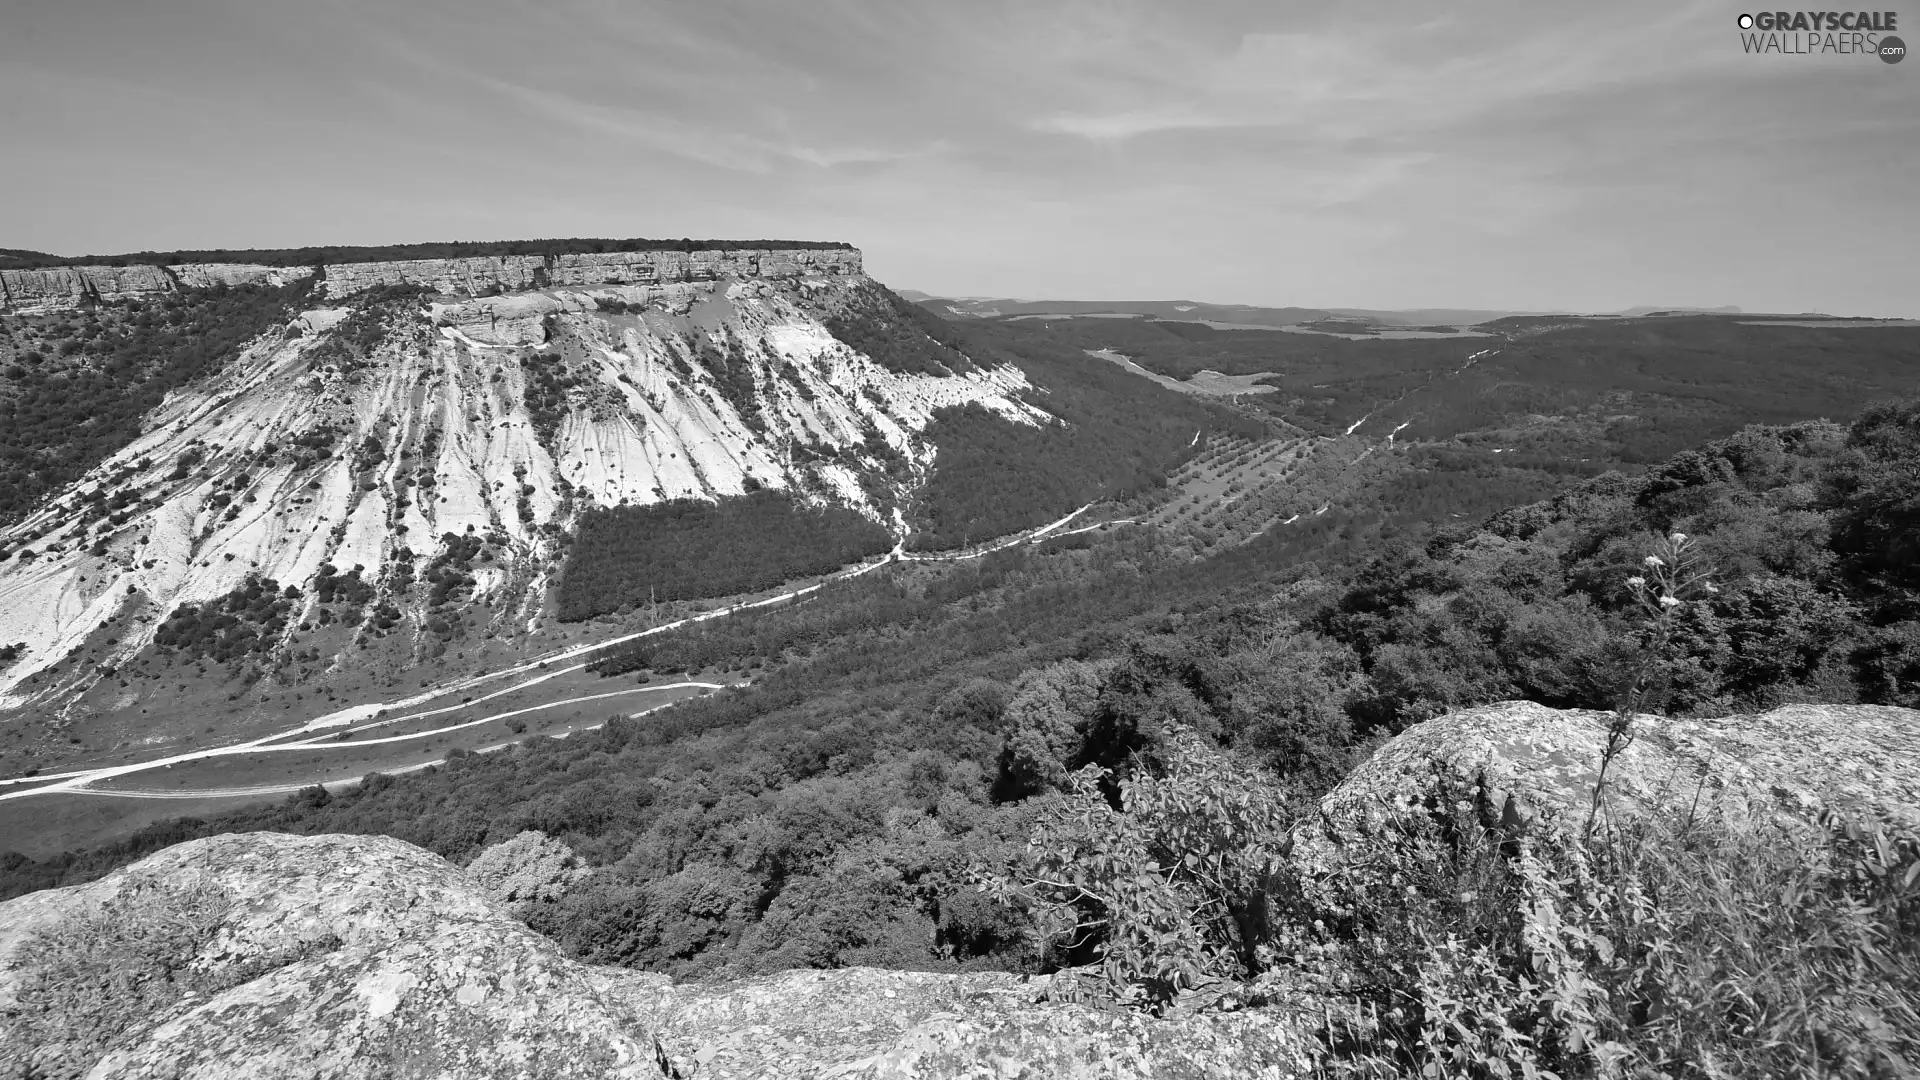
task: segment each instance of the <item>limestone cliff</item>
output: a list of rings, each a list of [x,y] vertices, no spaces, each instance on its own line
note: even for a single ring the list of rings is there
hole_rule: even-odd
[[[281,284],[310,277],[316,272],[315,267],[275,267],[247,264],[184,264],[172,266],[82,266],[26,270],[0,270],[0,310],[31,314],[70,309],[83,303],[143,297],[208,285]]]
[[[899,503],[936,453],[924,433],[938,408],[976,403],[1020,425],[1052,422],[1026,401],[1027,379],[1012,365],[932,372],[899,370],[838,340],[826,324],[851,307],[873,303],[881,288],[863,275],[858,250],[825,248],[518,256],[325,266],[319,303],[259,338],[221,373],[172,394],[146,417],[142,436],[0,534],[0,643],[26,643],[25,655],[0,672],[0,709],[30,703],[14,689],[91,640],[111,668],[151,643],[159,620],[179,606],[223,596],[255,574],[304,589],[324,565],[377,586],[396,562],[434,558],[447,534],[489,536],[508,555],[479,570],[477,589],[507,627],[536,617],[561,556],[557,537],[584,509],[785,489],[803,501],[840,503],[896,528]],[[208,283],[276,282],[314,270],[214,265],[6,271],[15,304],[68,302]],[[84,679],[37,691],[36,708],[86,684]],[[413,284],[427,291],[398,300],[370,288]],[[121,508],[102,522],[88,505]]]
[[[441,293],[465,296],[557,286],[644,285],[754,278],[782,280],[804,277],[857,277],[863,273],[861,252],[851,248],[785,249],[738,248],[718,250],[559,254],[364,262],[284,267],[234,263],[112,266],[87,265],[27,270],[0,270],[0,311],[32,314],[68,309],[87,302],[143,297],[214,284],[277,284],[322,275],[321,295],[340,300],[379,285],[409,284],[427,287]]]

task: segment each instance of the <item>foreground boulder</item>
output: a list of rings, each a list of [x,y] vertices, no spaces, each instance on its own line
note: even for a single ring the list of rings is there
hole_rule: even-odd
[[[710,987],[675,986],[662,976],[579,964],[486,901],[463,872],[428,852],[390,838],[259,833],[216,837],[177,845],[93,883],[0,903],[0,1078],[263,1078],[876,1077],[1285,1077],[1304,1068],[1303,1037],[1286,1017],[1263,1012],[1156,1019],[1063,1000],[1050,981],[996,973],[949,975],[862,970],[806,971]]]
[[[1857,705],[1789,705],[1761,714],[1709,719],[1634,718],[1631,740],[1609,765],[1599,812],[1606,815],[1728,813],[1804,822],[1829,809],[1857,822],[1910,834],[1920,830],[1920,712],[1894,707]],[[1410,815],[1429,812],[1438,800],[1472,800],[1484,824],[1511,835],[1521,830],[1578,831],[1592,813],[1611,713],[1560,709],[1514,700],[1452,713],[1412,727],[1385,744],[1321,801],[1319,812],[1296,833],[1295,858],[1307,870],[1334,873],[1369,839]]]
[[[0,907],[0,1013],[8,1018],[0,1059],[14,1068],[0,1076],[185,1077],[658,1077],[652,1040],[621,1003],[602,994],[584,971],[545,940],[486,904],[458,869],[430,853],[391,838],[257,834],[219,836],[176,845],[94,883],[22,897]]]

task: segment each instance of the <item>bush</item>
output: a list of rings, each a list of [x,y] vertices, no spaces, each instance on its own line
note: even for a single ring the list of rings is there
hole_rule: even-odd
[[[1341,876],[1334,906],[1352,917],[1302,934],[1302,956],[1338,957],[1348,979],[1345,1014],[1328,1025],[1327,1044],[1344,1071],[1358,1075],[1899,1076],[1920,1056],[1920,944],[1916,846],[1830,819],[1828,830],[1761,825],[1740,817],[1637,821],[1594,845],[1527,840],[1511,854],[1464,815],[1442,813],[1401,834],[1367,865]]]
[[[1165,771],[1120,781],[1120,806],[1116,811],[1100,791],[1110,772],[1089,767],[1071,775],[1066,793],[1047,797],[1021,864],[1012,878],[982,876],[986,892],[1031,909],[1043,944],[1058,963],[1097,962],[1105,985],[1119,1001],[1162,1007],[1186,990],[1245,995],[1269,964],[1270,897],[1278,893],[1291,815],[1285,793],[1266,776],[1209,746],[1196,735],[1181,730],[1164,747]]]
[[[467,867],[467,874],[479,887],[484,897],[522,918],[530,906],[558,901],[586,871],[579,865],[571,848],[539,831],[526,830],[508,840],[482,850]]]

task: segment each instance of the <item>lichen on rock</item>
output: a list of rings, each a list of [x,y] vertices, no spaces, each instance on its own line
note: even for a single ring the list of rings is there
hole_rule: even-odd
[[[1639,716],[1633,720],[1631,741],[1608,767],[1600,814],[1719,814],[1807,823],[1823,808],[1910,834],[1920,830],[1920,712],[1892,707],[1859,705],[1789,705],[1761,714],[1698,719]],[[1441,796],[1470,796],[1483,824],[1510,835],[1525,829],[1577,830],[1592,813],[1610,713],[1582,710],[1558,710],[1527,701],[1510,701],[1455,712],[1414,726],[1382,746],[1321,802],[1319,812],[1295,831],[1295,861],[1308,876],[1337,873],[1359,847]]]

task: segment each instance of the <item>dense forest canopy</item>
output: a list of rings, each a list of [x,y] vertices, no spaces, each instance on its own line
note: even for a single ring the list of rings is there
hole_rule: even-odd
[[[0,269],[29,269],[87,265],[114,266],[231,263],[287,267],[384,261],[444,259],[493,256],[591,254],[664,251],[803,250],[852,250],[850,243],[826,241],[558,238],[526,240],[437,242],[370,246],[330,246],[271,249],[147,251],[103,256],[61,256],[15,249],[0,250]]]
[[[1059,422],[1036,428],[1011,422],[977,406],[941,410],[927,432],[939,451],[926,484],[909,507],[910,549],[945,550],[1033,527],[1099,498],[1119,498],[1164,484],[1166,474],[1218,434],[1265,437],[1268,425],[1230,409],[1159,387],[1018,326],[967,324],[950,328],[951,342],[984,364],[1011,363],[1022,370],[1037,390],[1026,399]]]
[[[569,545],[558,591],[559,618],[577,620],[658,602],[729,595],[768,588],[789,580],[832,571],[888,550],[894,542],[886,527],[838,504],[808,507],[788,493],[764,490],[722,500],[676,499],[648,505],[589,509],[582,515]]]

